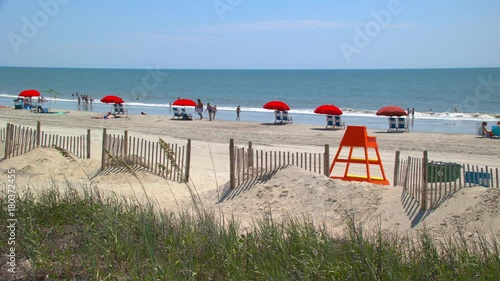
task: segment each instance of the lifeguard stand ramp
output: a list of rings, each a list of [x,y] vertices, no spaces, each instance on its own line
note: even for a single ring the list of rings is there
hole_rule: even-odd
[[[389,182],[386,177],[376,141],[376,137],[367,135],[367,131],[365,126],[348,126],[342,139],[338,150],[329,170],[330,179],[331,178],[353,181],[364,181],[376,184],[389,185]],[[349,174],[349,169],[352,164],[365,165],[366,175],[357,175]],[[345,171],[343,176],[331,176],[336,163],[346,163]],[[382,177],[371,176],[370,165],[378,165],[380,169]],[[360,148],[364,150],[364,157],[353,157],[354,148]],[[349,147],[348,158],[340,158],[341,151],[345,147]],[[368,153],[369,148],[375,150],[376,158],[369,158]]]

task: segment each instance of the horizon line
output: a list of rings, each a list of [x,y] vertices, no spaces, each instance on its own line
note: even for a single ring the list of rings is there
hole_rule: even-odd
[[[157,68],[163,70],[210,70],[214,71],[221,70],[243,71],[247,70],[272,71],[284,71],[288,70],[292,71],[307,70],[319,70],[323,71],[334,70],[434,70],[457,69],[479,69],[496,68],[500,68],[500,66],[466,66],[462,67],[429,67],[387,68]],[[42,68],[65,69],[84,69],[107,70],[144,70],[149,68],[139,68],[131,67],[133,68],[121,67],[77,67],[55,66],[18,66],[0,65],[0,68]]]

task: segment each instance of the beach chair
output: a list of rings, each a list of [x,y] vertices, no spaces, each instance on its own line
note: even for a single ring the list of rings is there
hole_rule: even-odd
[[[292,117],[288,115],[288,111],[283,111],[282,114],[282,122],[289,123],[293,123],[293,121]]]
[[[18,100],[19,99],[15,99],[14,102],[14,109],[22,109],[24,108],[24,104],[23,102]]]
[[[182,112],[183,111],[179,108],[175,107],[172,108],[174,116],[173,115],[172,119],[177,118],[177,119],[181,119],[183,115]]]
[[[43,108],[42,106],[38,105],[33,111],[33,112],[40,113],[49,113],[49,112],[48,108]]]
[[[181,114],[182,118],[180,119],[185,120],[192,120],[192,115],[187,113],[185,108],[181,108],[180,111],[181,109]]]
[[[282,117],[281,111],[275,111],[275,119],[274,123],[282,123],[283,120]]]
[[[113,114],[118,114],[119,112],[119,108],[118,104],[114,103],[116,104],[113,104]]]
[[[334,127],[332,128],[337,129],[345,129],[345,122],[342,122],[341,120],[341,116],[337,115],[338,116],[334,116]]]
[[[395,117],[390,117],[388,118],[389,126],[388,132],[392,132],[397,131],[398,127],[397,125],[397,121]]]
[[[333,115],[327,115],[327,124],[325,128],[326,129],[330,128],[333,129],[334,127],[334,119]]]
[[[476,134],[475,134],[477,138],[485,137],[483,130],[482,124],[483,123],[479,122],[477,123],[476,124]]]
[[[397,130],[400,131],[408,131],[408,127],[406,122],[406,118],[404,117],[398,117],[397,120]]]
[[[125,114],[125,112],[124,105],[122,104],[118,104],[118,114]]]

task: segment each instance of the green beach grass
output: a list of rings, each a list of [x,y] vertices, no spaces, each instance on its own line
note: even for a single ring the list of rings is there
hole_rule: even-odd
[[[270,217],[256,220],[251,229],[241,230],[237,221],[233,220],[222,222],[216,215],[201,208],[186,209],[176,213],[165,211],[149,201],[111,195],[105,196],[95,185],[78,188],[70,186],[63,188],[53,186],[37,193],[28,190],[19,195],[16,212],[18,220],[16,238],[17,276],[6,272],[3,262],[0,280],[42,280],[47,277],[53,280],[496,280],[500,274],[500,250],[497,244],[488,244],[485,239],[480,243],[472,246],[465,240],[450,240],[437,245],[427,232],[413,238],[402,236],[387,237],[380,232],[372,235],[365,234],[352,217],[346,221],[347,234],[341,237],[329,235],[327,230],[317,226],[310,220],[291,217],[277,223]],[[2,222],[8,220],[5,206],[0,215]],[[0,244],[1,249],[7,249],[7,239],[1,239]],[[1,205],[6,206],[6,197],[3,193]],[[5,226],[2,231],[3,237],[8,237]]]

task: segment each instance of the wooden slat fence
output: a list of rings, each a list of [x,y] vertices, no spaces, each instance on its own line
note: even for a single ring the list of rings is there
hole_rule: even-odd
[[[124,131],[124,135],[114,134],[107,134],[106,128],[103,131],[103,146],[101,166],[101,170],[105,170],[106,168],[115,165],[113,159],[120,158],[131,167],[137,166],[141,166],[150,172],[175,181],[182,182],[188,182],[189,176],[191,149],[191,141],[189,138],[186,146],[182,145],[169,143],[162,146],[159,140],[156,142],[133,136],[128,136],[128,131]]]
[[[5,149],[4,158],[7,159],[20,155],[32,150],[37,147],[37,133],[36,129],[25,127],[19,125],[15,125],[8,123],[6,129],[6,134]]]
[[[286,151],[270,151],[254,149],[250,141],[247,148],[234,146],[234,140],[230,139],[230,188],[234,189],[246,181],[252,179],[258,178],[271,172],[290,165],[294,165],[309,171],[329,176],[329,145],[325,145],[325,153],[292,152]]]
[[[394,173],[394,186],[399,185],[403,187],[403,192],[409,195],[418,202],[420,202],[420,198],[422,187],[422,177],[420,176],[422,173],[422,159],[409,156],[407,159],[400,159],[399,162],[400,169]]]
[[[42,131],[41,134],[40,145],[43,147],[52,147],[56,146],[65,150],[69,152],[77,157],[81,159],[90,159],[90,139],[91,137],[90,132],[88,129],[87,134],[76,136],[63,136],[56,134],[47,133]]]
[[[443,162],[439,161],[428,161],[426,150],[421,158],[409,157],[406,159],[399,157],[399,150],[396,154],[393,186],[403,186],[403,192],[410,196],[419,203],[421,210],[426,210],[438,207],[440,203],[462,188],[476,186],[480,186],[488,188],[500,188],[499,169],[476,165]]]
[[[38,121],[36,129],[8,123],[5,129],[5,149],[4,158],[6,159],[21,155],[38,147],[52,147],[57,146],[82,159],[90,158],[90,149],[91,145],[90,130],[87,130],[87,135],[73,136],[61,136],[44,132],[40,130],[41,126],[40,121]]]

